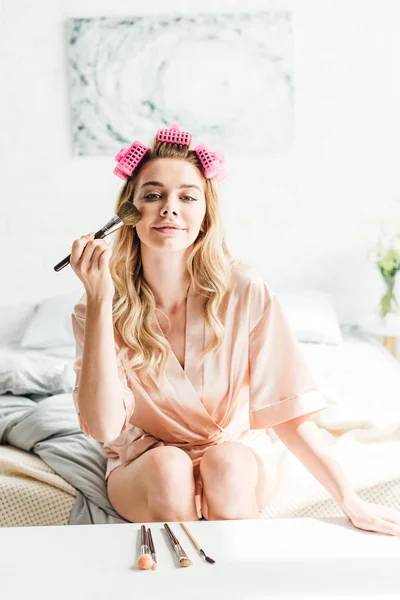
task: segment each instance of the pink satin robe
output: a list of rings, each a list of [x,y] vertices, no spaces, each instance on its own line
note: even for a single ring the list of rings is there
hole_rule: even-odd
[[[153,378],[145,387],[133,372],[126,378],[119,368],[121,399],[125,408],[126,420],[120,435],[114,441],[103,444],[103,451],[108,458],[106,476],[119,465],[133,461],[149,449],[162,445],[172,445],[184,450],[192,458],[196,485],[197,507],[201,506],[202,482],[198,466],[205,451],[212,446],[228,440],[241,442],[253,448],[266,463],[271,440],[265,429],[299,416],[324,408],[326,404],[324,396],[318,391],[310,370],[276,296],[253,266],[242,263],[234,268],[234,284],[221,318],[225,327],[225,336],[217,357],[207,357],[202,366],[199,359],[201,350],[213,339],[202,316],[203,297],[190,290],[187,303],[184,370],[171,349],[167,366],[166,386],[159,390]],[[77,399],[84,337],[85,293],[74,308],[72,316],[73,331],[76,341],[76,358],[74,364],[76,382],[73,397],[81,429],[90,436],[88,429],[80,414]],[[162,332],[157,320],[156,327]]]

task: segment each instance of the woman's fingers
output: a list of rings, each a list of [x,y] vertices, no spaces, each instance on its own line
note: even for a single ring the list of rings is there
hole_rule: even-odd
[[[94,244],[98,240],[94,240],[94,236],[95,232],[93,232],[82,236],[74,241],[72,245],[71,252],[71,256],[70,263],[72,267],[76,267],[78,263],[82,264],[83,262],[88,263],[92,257],[95,247],[89,243],[93,240]],[[82,260],[86,258],[85,262]]]
[[[400,536],[400,527],[397,525],[387,521],[378,517],[378,521],[377,525],[379,528],[379,532],[387,534],[396,536]]]
[[[110,247],[108,247],[103,251],[99,257],[99,268],[104,268],[109,262],[109,260],[112,254],[112,251]]]
[[[81,264],[83,268],[94,267],[99,267],[99,257],[103,252],[109,248],[108,244],[102,239],[89,239],[84,249],[81,260]]]
[[[74,240],[72,244],[71,251],[70,265],[75,269],[76,266],[82,255],[88,240],[88,236],[82,236],[79,238]]]
[[[73,242],[70,262],[71,266],[78,277],[82,282],[88,295],[93,294],[96,298],[101,297],[112,300],[115,290],[108,263],[112,253],[110,246],[102,238],[94,239],[95,232],[82,236]]]

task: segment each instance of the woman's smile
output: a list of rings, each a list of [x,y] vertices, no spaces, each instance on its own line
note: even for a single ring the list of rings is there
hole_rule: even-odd
[[[170,227],[163,227],[161,228],[154,228],[155,230],[156,231],[162,234],[176,234],[184,230],[180,229],[178,229]]]

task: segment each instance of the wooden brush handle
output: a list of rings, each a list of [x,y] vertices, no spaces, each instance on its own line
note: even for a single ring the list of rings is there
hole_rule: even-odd
[[[199,552],[201,550],[200,546],[193,536],[189,531],[184,523],[181,522],[181,525],[184,529],[188,536],[191,540]]]

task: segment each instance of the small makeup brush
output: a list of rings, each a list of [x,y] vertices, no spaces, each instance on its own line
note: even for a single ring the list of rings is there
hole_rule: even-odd
[[[210,557],[206,555],[203,549],[201,549],[199,544],[194,537],[190,532],[187,527],[182,521],[181,525],[196,548],[199,552],[203,559],[213,565],[216,561]]]
[[[121,206],[114,217],[108,221],[104,227],[97,231],[94,235],[94,239],[102,239],[114,232],[124,225],[132,227],[136,225],[141,220],[141,214],[137,208],[130,202],[125,201]],[[54,269],[57,273],[70,263],[71,254],[57,264]]]
[[[180,543],[167,524],[165,522],[164,527],[166,530],[171,544],[174,550],[178,556],[180,563],[181,567],[187,567],[193,564],[191,560],[188,557],[186,553],[183,549]]]
[[[149,547],[153,562],[152,570],[156,570],[158,565],[156,553],[154,544],[151,531],[149,527],[147,530],[149,543]]]
[[[141,554],[137,561],[137,565],[140,569],[145,570],[151,569],[153,565],[153,560],[150,554],[149,547],[148,535],[146,529],[146,528],[143,524],[141,527]]]

